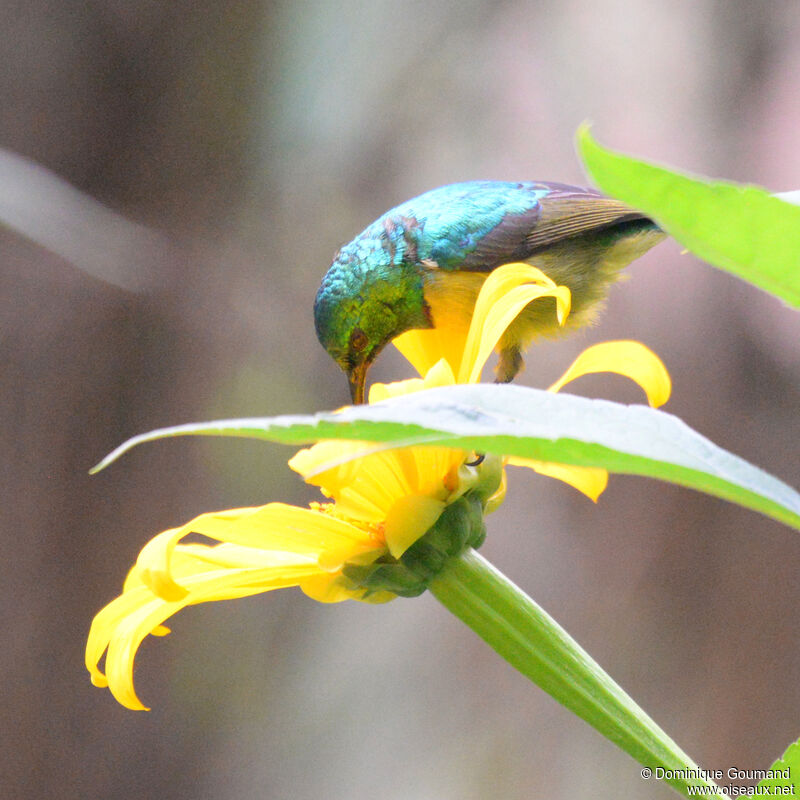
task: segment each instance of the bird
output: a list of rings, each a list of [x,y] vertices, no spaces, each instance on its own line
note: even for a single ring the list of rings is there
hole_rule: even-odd
[[[407,330],[469,325],[477,296],[486,277],[496,268],[509,262],[526,262],[537,267],[555,282],[571,289],[572,309],[564,328],[574,328],[591,322],[621,270],[667,236],[654,221],[632,208],[593,189],[552,182],[514,182],[482,180],[450,184],[426,192],[384,213],[338,252],[322,280],[314,302],[315,331],[321,344],[348,377],[353,404],[363,403],[367,372],[386,344]],[[510,382],[523,367],[523,350],[537,337],[555,335],[559,330],[553,298],[542,298],[531,303],[512,324],[498,344],[497,382]]]

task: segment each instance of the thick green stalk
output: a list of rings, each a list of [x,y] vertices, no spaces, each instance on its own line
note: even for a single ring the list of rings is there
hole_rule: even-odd
[[[666,770],[701,770],[614,681],[566,631],[527,595],[474,550],[468,549],[459,556],[452,557],[429,585],[429,589],[441,603],[470,627],[516,669],[654,773],[658,766]],[[704,778],[687,776],[663,780],[688,797],[687,785],[710,785]]]

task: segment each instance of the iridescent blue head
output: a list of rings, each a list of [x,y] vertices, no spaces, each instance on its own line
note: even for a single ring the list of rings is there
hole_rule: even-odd
[[[506,229],[505,223],[523,236],[538,211],[538,200],[548,189],[536,184],[477,181],[440,187],[410,200],[386,212],[339,252],[323,281],[316,298],[315,319],[318,338],[328,352],[348,375],[354,402],[362,402],[367,369],[389,340],[410,329],[432,327],[431,314],[422,291],[424,277],[431,269],[449,272],[456,269],[483,270],[516,257],[518,243]],[[489,233],[499,230],[499,242],[490,241]]]
[[[340,251],[325,276],[317,294],[314,307],[315,326],[319,341],[348,377],[353,403],[364,402],[366,375],[371,364],[389,341],[409,329],[431,327],[425,307],[421,277],[413,264],[394,263],[394,255],[380,234],[368,229]]]

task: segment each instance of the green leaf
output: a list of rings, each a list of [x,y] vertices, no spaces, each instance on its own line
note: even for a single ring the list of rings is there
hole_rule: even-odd
[[[714,495],[758,511],[800,529],[800,495],[788,485],[713,444],[672,415],[643,406],[627,405],[510,385],[480,384],[450,386],[418,392],[377,404],[347,407],[343,410],[312,415],[230,420],[178,426],[150,432],[130,439],[105,458],[92,472],[102,469],[132,447],[140,443],[171,436],[208,435],[260,438],[290,444],[302,444],[324,439],[345,439],[379,442],[396,447],[420,444],[451,446],[468,450],[605,468],[612,472],[647,476],[665,480]]]
[[[600,146],[591,136],[588,125],[584,124],[577,131],[577,146],[589,175],[603,191],[645,213],[688,249],[711,264],[726,270],[783,299],[795,307],[800,307],[800,207],[794,205],[796,192],[787,193],[786,200],[780,199],[758,187],[693,177],[623,155]]]
[[[688,786],[715,786],[705,779],[701,770],[677,745],[549,614],[475,551],[468,550],[459,556],[448,560],[443,569],[429,584],[430,591],[444,606],[471,628],[516,669],[619,747],[655,773],[657,768],[669,771],[663,781],[690,797]],[[708,796],[720,796],[711,791]]]
[[[765,778],[758,783],[758,787],[768,787],[772,790],[769,794],[775,796],[783,795],[790,796],[795,796],[800,788],[800,741],[790,744],[782,758],[777,759],[769,768],[771,772],[779,772],[783,774]],[[778,788],[785,791],[777,791]]]

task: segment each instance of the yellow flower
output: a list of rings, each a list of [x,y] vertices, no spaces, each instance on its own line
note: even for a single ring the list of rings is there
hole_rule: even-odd
[[[126,580],[121,594],[96,615],[91,626],[86,649],[86,665],[96,686],[107,686],[121,704],[135,710],[147,708],[138,700],[133,687],[133,662],[138,647],[148,634],[161,635],[169,632],[161,623],[187,605],[216,600],[239,598],[282,587],[308,584],[313,588],[318,580],[336,567],[336,560],[342,552],[349,558],[374,558],[386,551],[379,531],[345,521],[318,509],[304,509],[278,503],[273,503],[259,508],[244,508],[201,515],[183,526],[158,535],[146,545]],[[189,533],[201,534],[220,542],[215,545],[179,543]],[[97,666],[106,651],[105,674]]]
[[[169,632],[161,623],[187,605],[243,597],[283,587],[298,586],[309,596],[325,603],[351,599],[385,603],[396,595],[354,587],[343,576],[344,565],[367,565],[388,554],[397,557],[431,528],[447,505],[457,499],[476,482],[476,469],[464,467],[465,453],[454,449],[415,447],[380,452],[356,458],[331,469],[331,461],[344,459],[364,450],[364,443],[324,442],[298,453],[290,463],[296,470],[310,472],[323,462],[329,468],[310,480],[337,502],[304,509],[279,503],[203,514],[182,526],[157,535],[143,548],[123,587],[122,593],[95,616],[86,647],[86,665],[96,686],[107,686],[120,703],[134,710],[146,709],[133,691],[133,665],[138,647],[148,634],[163,635]],[[445,362],[422,379],[375,390],[382,398],[453,381]],[[213,544],[181,542],[188,534],[199,534],[217,541]],[[105,675],[97,665],[106,652]]]
[[[325,603],[351,599],[381,602],[394,598],[393,592],[365,588],[348,577],[347,569],[392,564],[433,527],[447,509],[481,484],[480,507],[489,512],[503,500],[505,481],[498,487],[498,472],[470,463],[474,455],[450,448],[422,446],[390,449],[358,442],[327,441],[298,452],[289,464],[334,502],[303,508],[278,503],[204,514],[181,526],[156,535],[142,550],[123,587],[122,593],[95,616],[86,647],[86,665],[96,686],[107,686],[120,703],[132,709],[146,709],[135,694],[133,683],[134,657],[145,636],[169,633],[162,623],[187,605],[241,597],[297,585],[308,595]],[[371,387],[370,404],[426,388],[462,382],[476,382],[488,356],[521,310],[531,301],[543,296],[555,297],[559,322],[569,314],[569,292],[526,263],[501,266],[488,277],[480,294],[469,330],[447,338],[434,331],[414,331],[397,338],[396,345],[424,377]],[[551,390],[589,372],[614,371],[632,378],[644,388],[652,405],[657,405],[669,396],[669,378],[661,362],[646,347],[632,341],[601,344],[585,351]],[[605,471],[508,457],[505,463],[524,466],[568,482],[595,499],[608,479]],[[212,544],[182,541],[192,533],[211,539]],[[105,673],[97,666],[105,653]]]
[[[448,363],[458,383],[477,383],[488,358],[501,341],[508,327],[527,304],[541,297],[554,297],[559,324],[564,324],[570,309],[570,294],[567,287],[557,285],[536,267],[523,263],[511,263],[495,269],[485,281],[477,300],[469,329],[465,331],[455,326],[441,329],[409,331],[396,338],[393,343],[419,373],[424,374],[442,359]],[[560,379],[550,386],[548,391],[557,392],[568,383],[584,375],[601,372],[611,372],[630,378],[644,390],[651,406],[658,407],[668,400],[671,390],[669,374],[660,359],[643,344],[633,341],[613,341],[595,345],[582,352]],[[527,467],[541,474],[564,481],[595,501],[607,486],[608,472],[603,469],[545,462],[509,456],[505,462],[510,465]]]
[[[388,552],[397,559],[434,524],[446,506],[462,495],[476,478],[463,470],[466,455],[463,451],[450,448],[421,446],[370,451],[376,449],[364,443],[336,440],[321,442],[296,454],[289,462],[289,466],[303,476],[306,481],[318,486],[326,496],[333,499],[339,512],[368,524],[380,525]],[[443,360],[428,371],[424,379],[413,379],[386,385],[377,383],[370,389],[369,403],[427,388],[451,384],[455,381],[448,364]]]

